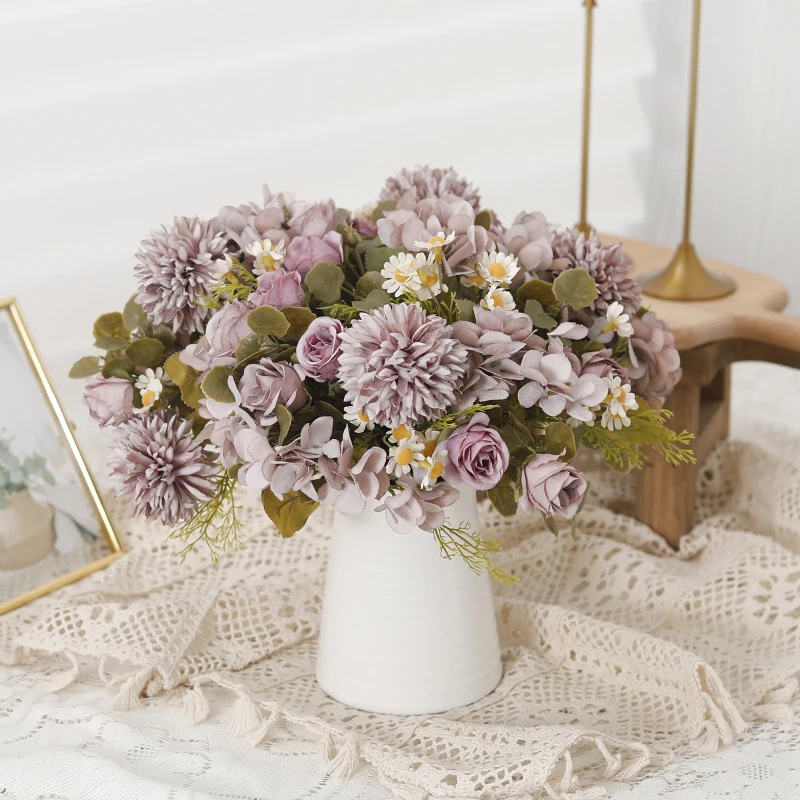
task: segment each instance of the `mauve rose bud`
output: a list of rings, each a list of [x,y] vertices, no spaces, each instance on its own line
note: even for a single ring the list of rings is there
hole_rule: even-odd
[[[363,237],[375,237],[378,233],[378,228],[372,221],[363,217],[355,217],[352,224],[355,231]]]
[[[344,329],[344,325],[338,320],[327,317],[320,317],[311,322],[308,328],[299,340],[296,350],[297,361],[306,374],[317,382],[330,382],[335,378],[338,371],[341,346],[339,335]]]
[[[180,361],[200,371],[204,371],[214,366],[235,364],[234,352],[241,339],[253,332],[247,322],[247,316],[253,307],[250,303],[238,300],[234,300],[216,311],[208,323],[205,334],[199,341],[186,347],[179,356]]]
[[[559,456],[545,453],[540,453],[523,468],[521,475],[521,488],[522,492],[519,503],[520,509],[527,512],[540,511],[547,517],[561,516],[566,519],[573,519],[587,490],[587,483],[583,474],[570,465],[560,461]]]
[[[257,413],[256,417],[260,424],[266,426],[275,421],[273,414],[276,405],[281,404],[291,411],[295,411],[303,407],[308,402],[308,396],[302,385],[302,380],[293,366],[286,362],[274,362],[268,358],[263,358],[257,363],[246,366],[239,386],[242,398],[241,405]]]
[[[477,490],[486,490],[495,486],[499,481],[508,467],[509,461],[508,448],[496,430],[488,425],[489,417],[483,412],[474,415],[467,424],[456,429],[447,439],[445,445],[448,460],[444,470],[444,479],[451,484],[463,483]]]
[[[323,202],[312,204],[297,204],[294,209],[294,214],[289,221],[289,231],[292,236],[311,236],[322,237],[327,233],[336,229],[344,220],[343,214],[338,210],[333,200],[329,199]]]
[[[116,377],[104,378],[92,378],[87,382],[83,397],[84,403],[88,409],[91,420],[102,427],[119,425],[133,418],[133,385],[131,381]]]
[[[304,278],[315,264],[325,260],[337,264],[341,264],[343,260],[343,239],[339,233],[333,231],[325,234],[322,238],[314,236],[298,236],[291,241],[284,260],[284,265],[287,270],[297,272]]]
[[[288,272],[281,267],[273,271],[265,273],[259,278],[257,290],[248,297],[248,301],[254,306],[270,305],[278,309],[290,306],[306,306],[305,294],[301,284],[301,275],[297,272]]]

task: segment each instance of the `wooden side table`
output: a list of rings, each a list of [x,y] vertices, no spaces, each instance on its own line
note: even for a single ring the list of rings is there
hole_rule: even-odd
[[[678,302],[644,296],[644,303],[670,324],[682,360],[683,378],[664,406],[675,413],[670,427],[695,432],[696,465],[669,466],[661,459],[652,459],[638,476],[636,514],[637,518],[665,537],[676,548],[681,538],[693,527],[697,473],[719,440],[728,435],[730,400],[730,366],[734,361],[759,360],[800,368],[800,320],[780,314],[789,300],[785,287],[774,278],[710,259],[703,259],[709,269],[731,275],[738,286],[732,295],[711,301]],[[622,239],[624,252],[633,260],[635,274],[641,275],[662,268],[672,257],[671,249],[632,239]],[[605,241],[619,241],[620,237],[602,236]]]

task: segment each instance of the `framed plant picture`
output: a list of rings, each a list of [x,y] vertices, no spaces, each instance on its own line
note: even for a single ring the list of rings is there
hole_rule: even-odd
[[[3,367],[5,389],[0,396],[0,615],[111,564],[123,551],[77,443],[14,300],[0,301],[0,363]]]

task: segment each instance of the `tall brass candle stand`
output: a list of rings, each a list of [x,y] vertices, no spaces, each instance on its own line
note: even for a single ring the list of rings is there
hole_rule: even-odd
[[[701,262],[691,241],[692,202],[697,98],[701,0],[694,0],[689,113],[683,238],[668,266],[658,272],[639,277],[639,283],[646,294],[665,299],[685,301],[694,300],[709,300],[725,296],[733,292],[737,286],[729,276],[709,272]]]
[[[587,219],[590,127],[591,97],[592,60],[593,52],[593,12],[596,5],[596,0],[584,0],[584,5],[586,9],[586,21],[584,75],[582,148],[580,211],[580,219],[576,226],[587,237],[592,228]]]

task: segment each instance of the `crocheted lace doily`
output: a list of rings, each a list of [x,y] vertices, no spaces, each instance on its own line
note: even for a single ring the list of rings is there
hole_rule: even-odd
[[[183,702],[189,723],[210,715],[204,684],[227,687],[233,706],[213,713],[229,722],[232,733],[259,742],[278,736],[287,728],[318,740],[324,770],[343,779],[369,761],[400,800],[432,798],[594,798],[604,793],[598,783],[608,778],[627,779],[649,765],[665,764],[674,748],[688,744],[708,753],[733,740],[749,721],[787,719],[800,663],[800,477],[791,459],[800,441],[776,432],[774,449],[738,442],[722,444],[701,473],[697,526],[676,554],[656,534],[624,514],[634,498],[631,480],[602,470],[592,476],[593,494],[603,504],[585,509],[577,538],[555,538],[529,515],[507,521],[485,510],[485,529],[505,544],[500,564],[521,579],[515,587],[494,587],[505,675],[496,691],[476,704],[441,715],[397,717],[355,711],[330,700],[314,682],[315,644],[330,521],[323,510],[292,541],[281,540],[253,501],[246,507],[248,536],[244,547],[212,566],[205,553],[193,553],[182,566],[159,528],[120,523],[130,553],[110,568],[0,619],[0,658],[10,664],[49,659],[60,670],[49,681],[53,691],[67,685],[82,670],[97,669],[99,679],[113,686],[117,706],[128,709],[143,703]]]

